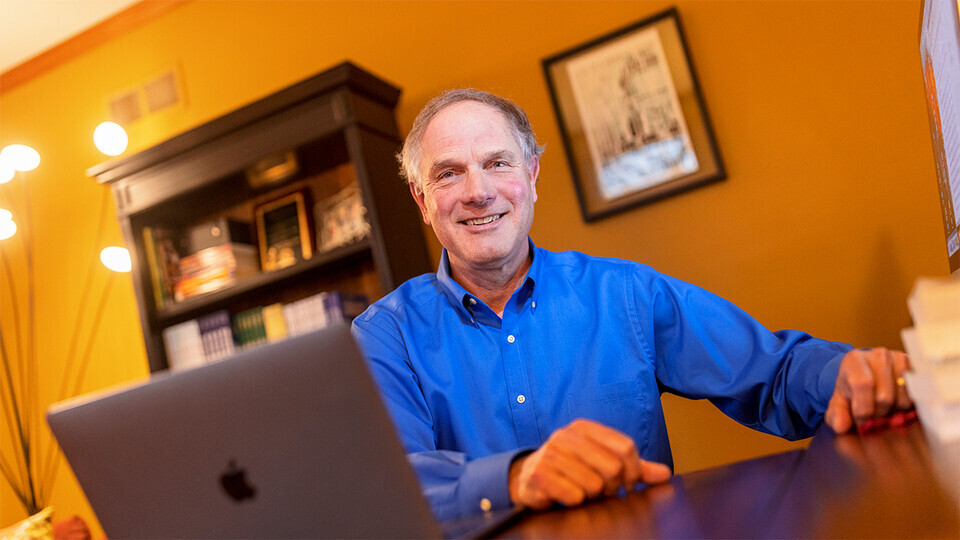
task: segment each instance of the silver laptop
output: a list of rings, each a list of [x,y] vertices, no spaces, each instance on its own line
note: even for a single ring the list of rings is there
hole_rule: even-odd
[[[242,353],[231,359],[180,372],[155,375],[149,382],[105,395],[57,404],[47,414],[48,423],[109,538],[305,538],[329,537],[426,538],[441,536],[378,393],[347,326],[342,324]],[[469,520],[444,527],[450,534],[472,536],[489,532],[511,515]],[[479,523],[480,529],[463,528],[470,523]]]

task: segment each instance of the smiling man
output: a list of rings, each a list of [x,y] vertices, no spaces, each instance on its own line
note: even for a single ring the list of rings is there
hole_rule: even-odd
[[[557,503],[567,505],[670,478],[672,462],[659,393],[711,400],[721,411],[747,426],[790,439],[809,437],[824,418],[837,431],[847,431],[856,423],[912,406],[899,377],[910,366],[905,354],[882,349],[856,350],[849,345],[820,340],[795,330],[769,331],[740,309],[715,295],[631,261],[591,257],[577,252],[554,253],[535,246],[530,239],[541,149],[524,112],[510,101],[478,90],[453,90],[431,100],[416,118],[400,156],[402,171],[425,220],[444,247],[437,272],[412,279],[376,303],[353,322],[354,334],[365,354],[435,515],[443,520],[518,503],[539,510]]]

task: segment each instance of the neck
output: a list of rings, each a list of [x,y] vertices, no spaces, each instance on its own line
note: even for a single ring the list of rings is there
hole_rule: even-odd
[[[526,256],[508,265],[485,268],[472,268],[455,264],[453,260],[450,261],[451,271],[451,277],[473,295],[481,300],[502,318],[505,307],[513,293],[518,287],[532,264],[532,255],[528,252]]]

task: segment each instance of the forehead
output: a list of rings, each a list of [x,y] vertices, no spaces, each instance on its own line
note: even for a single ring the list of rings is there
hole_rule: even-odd
[[[491,106],[474,101],[462,101],[444,108],[429,122],[422,138],[423,164],[428,167],[438,159],[446,159],[465,152],[471,153],[495,151],[519,151],[519,147],[505,115]]]

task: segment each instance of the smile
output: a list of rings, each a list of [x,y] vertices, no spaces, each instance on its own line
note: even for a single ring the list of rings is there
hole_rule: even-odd
[[[463,221],[464,224],[474,226],[487,224],[497,220],[501,218],[505,214],[497,214],[481,218],[472,219]]]

